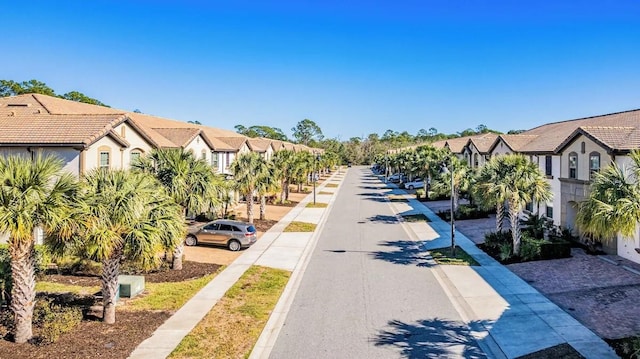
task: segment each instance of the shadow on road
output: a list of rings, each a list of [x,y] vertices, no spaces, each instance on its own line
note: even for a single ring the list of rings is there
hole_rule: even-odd
[[[376,222],[388,224],[396,224],[400,222],[396,216],[388,215],[375,215],[375,216],[367,218],[368,221],[372,222]]]
[[[375,346],[392,346],[400,349],[402,358],[435,358],[452,357],[475,358],[486,358],[485,354],[480,350],[476,341],[472,335],[467,324],[460,322],[450,321],[436,318],[431,320],[423,320],[413,323],[407,323],[396,320],[388,322],[389,329],[383,330],[375,337]]]
[[[426,259],[426,255],[420,248],[420,243],[413,241],[403,240],[401,241],[385,241],[378,244],[382,246],[393,247],[398,248],[392,251],[379,251],[371,252],[371,255],[374,259],[383,260],[391,263],[405,265],[415,265],[421,267],[427,267],[431,266]]]

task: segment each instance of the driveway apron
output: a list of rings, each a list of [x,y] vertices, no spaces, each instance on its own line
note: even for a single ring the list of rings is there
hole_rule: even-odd
[[[288,314],[271,353],[270,358],[386,358],[409,357],[423,358],[460,357],[484,357],[472,335],[434,276],[419,241],[412,239],[392,210],[389,202],[383,195],[389,190],[364,167],[354,167],[347,172],[318,240]]]

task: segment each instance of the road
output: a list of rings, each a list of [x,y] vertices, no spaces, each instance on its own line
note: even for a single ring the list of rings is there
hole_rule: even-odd
[[[320,235],[288,314],[270,356],[275,359],[297,358],[423,358],[464,357],[476,358],[484,356],[427,264],[417,242],[413,241],[397,218],[384,194],[390,190],[366,167],[352,167],[347,173]]]

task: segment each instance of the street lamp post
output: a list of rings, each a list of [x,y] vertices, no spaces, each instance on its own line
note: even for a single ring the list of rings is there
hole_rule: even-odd
[[[451,255],[455,258],[455,227],[454,206],[454,196],[455,192],[454,185],[454,173],[453,164],[451,164],[451,170],[447,169],[447,164],[443,161],[441,172],[444,173],[450,173],[451,197],[450,215],[451,237]]]
[[[318,159],[319,155],[317,155],[315,151],[313,153],[314,157],[314,161],[312,177],[313,187],[313,200],[314,206],[316,203],[316,166]]]

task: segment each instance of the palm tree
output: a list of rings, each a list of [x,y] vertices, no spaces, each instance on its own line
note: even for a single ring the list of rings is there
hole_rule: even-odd
[[[60,159],[38,153],[33,159],[26,156],[16,156],[0,157],[0,233],[8,233],[9,237],[8,245],[11,258],[12,286],[10,307],[14,314],[15,334],[15,342],[23,343],[32,338],[32,321],[35,296],[34,230],[39,227],[46,233],[67,215],[71,210],[76,190],[76,182],[70,173],[63,172],[63,163]]]
[[[268,169],[266,161],[258,153],[252,152],[251,152],[238,156],[232,164],[230,169],[233,172],[237,190],[246,197],[246,205],[248,222],[253,223],[254,219],[253,208],[253,197],[262,178],[266,176]]]
[[[145,269],[155,268],[160,253],[167,248],[172,248],[182,241],[185,235],[184,219],[182,210],[154,177],[146,173],[118,170],[96,169],[86,175],[82,182],[82,199],[77,208],[81,226],[75,242],[67,241],[56,245],[75,251],[77,254],[102,263],[103,322],[110,324],[115,323],[115,308],[120,264],[122,259],[138,262]],[[65,238],[50,238],[51,241],[61,241]]]
[[[631,163],[627,166],[619,166],[614,162],[602,172],[595,174],[588,199],[580,205],[576,223],[580,230],[595,237],[610,238],[619,233],[627,237],[633,237],[640,219],[640,151],[636,150],[630,153]]]
[[[503,191],[508,205],[509,217],[513,243],[513,255],[520,255],[521,237],[519,215],[526,203],[547,201],[551,199],[552,195],[549,184],[537,165],[520,154],[508,154],[496,158],[496,166],[499,166],[498,173],[503,174],[502,178],[496,178],[497,182],[494,185],[498,188],[502,188],[495,191]],[[499,200],[501,195],[496,192],[496,199]]]
[[[444,151],[429,145],[417,147],[416,150],[415,162],[413,164],[414,170],[416,174],[424,179],[426,198],[429,199],[429,188],[432,178],[438,175],[440,168],[440,164],[443,162],[446,155]]]
[[[468,165],[467,163],[458,159],[455,155],[450,155],[448,161],[450,165],[449,171],[453,171],[453,180],[454,184],[453,199],[454,212],[458,212],[460,194],[467,191],[472,187],[475,180],[472,169]],[[451,188],[450,173],[441,173],[438,181],[435,182],[433,186],[435,191],[442,193],[451,193]]]
[[[294,163],[294,152],[289,150],[282,150],[275,153],[272,159],[273,167],[278,169],[278,171],[274,173],[280,182],[281,193],[280,198],[280,204],[286,203],[284,202],[288,200],[289,192],[289,186],[292,180],[292,174]]]
[[[474,195],[484,207],[496,207],[496,233],[502,232],[505,215],[505,205],[507,198],[507,187],[505,182],[500,179],[507,177],[505,171],[509,167],[501,165],[503,161],[503,157],[493,157],[490,161],[486,162],[480,170],[476,180],[476,184],[473,188]]]
[[[280,189],[280,183],[277,178],[277,174],[281,170],[274,165],[273,161],[269,161],[267,164],[267,168],[262,175],[258,180],[256,188],[256,193],[258,194],[260,202],[260,215],[259,213],[260,220],[264,220],[266,216],[266,196],[278,192]]]
[[[222,179],[215,175],[214,169],[203,159],[196,159],[192,152],[181,149],[154,149],[149,156],[142,157],[131,165],[135,170],[151,174],[157,178],[177,204],[181,206],[185,217],[189,213],[204,213],[219,203],[219,196]],[[184,241],[180,241],[174,249],[172,268],[176,270],[182,270],[182,260],[184,249]]]

